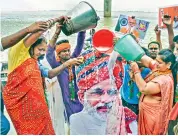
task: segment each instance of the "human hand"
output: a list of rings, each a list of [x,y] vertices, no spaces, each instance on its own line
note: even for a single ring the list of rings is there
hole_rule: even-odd
[[[29,33],[33,33],[39,31],[46,31],[48,28],[48,24],[46,22],[42,21],[37,21],[39,22],[36,22],[27,27],[28,34]]]
[[[161,30],[158,29],[158,25],[156,25],[154,30],[156,35],[161,35]]]
[[[83,62],[80,57],[76,58],[73,58],[65,62],[66,64],[65,63],[66,66],[79,65],[83,63]]]
[[[131,70],[129,70],[129,73],[130,79],[134,80],[134,72]]]
[[[135,74],[139,72],[140,72],[138,65],[136,62],[130,62],[130,65],[131,69],[133,72]]]
[[[162,22],[167,26],[171,25],[172,23],[171,18],[172,17],[168,15],[164,15],[162,19]]]
[[[85,57],[81,56],[76,58],[82,63],[84,62],[84,58]]]
[[[69,21],[69,19],[72,17],[64,16],[59,16],[61,17],[57,18],[57,22],[59,22],[59,24],[64,24]]]
[[[115,45],[120,38],[118,37],[114,37],[113,40],[113,44]]]

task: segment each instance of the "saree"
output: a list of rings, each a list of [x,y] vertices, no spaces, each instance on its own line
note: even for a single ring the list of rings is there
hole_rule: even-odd
[[[176,103],[173,107],[171,112],[170,113],[169,120],[168,135],[178,135],[178,102],[176,102]]]
[[[35,59],[29,58],[11,72],[8,76],[8,80],[6,85],[4,88],[3,93],[3,97],[6,108],[9,115],[16,130],[18,135],[26,134],[31,135],[46,135],[50,134],[51,135],[55,134],[52,124],[52,123],[48,109],[45,99],[41,75],[37,62]]]
[[[172,108],[173,102],[174,90],[173,79],[171,73],[170,74],[160,75],[151,79],[151,81],[159,84],[161,92],[161,99],[160,103],[153,103],[143,102],[144,96],[146,95],[142,94],[141,96],[139,106],[139,117],[138,126],[139,134],[142,135],[165,135],[167,132],[169,120],[169,115]]]

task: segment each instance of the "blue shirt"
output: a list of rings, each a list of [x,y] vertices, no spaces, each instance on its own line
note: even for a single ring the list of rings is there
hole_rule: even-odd
[[[138,104],[139,100],[139,95],[138,97],[139,90],[135,82],[133,83],[133,87],[132,92],[133,90],[132,94],[133,92],[131,99],[130,96],[130,90],[131,92],[129,84],[130,78],[129,72],[128,72],[130,68],[130,65],[128,64],[127,63],[124,67],[124,75],[123,84],[120,90],[121,94],[121,97],[127,102],[131,104]],[[146,76],[147,75],[148,75],[151,70],[149,68],[145,68],[141,71],[141,75],[144,79]]]
[[[39,60],[38,63],[41,73],[42,77],[48,77],[48,75],[49,69],[41,64]]]

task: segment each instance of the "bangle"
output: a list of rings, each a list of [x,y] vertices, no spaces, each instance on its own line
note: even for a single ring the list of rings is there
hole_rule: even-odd
[[[55,22],[52,18],[51,21],[51,26],[53,26]]]
[[[48,24],[51,25],[51,20],[46,21],[50,23]]]
[[[50,25],[53,26],[54,25],[56,21],[53,19],[51,19],[52,24]]]
[[[48,20],[47,22],[49,26],[50,29],[54,24],[56,22],[52,19]]]
[[[51,25],[51,21],[49,20],[47,22],[50,29]]]

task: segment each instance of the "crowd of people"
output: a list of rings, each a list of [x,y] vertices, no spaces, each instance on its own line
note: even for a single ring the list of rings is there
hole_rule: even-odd
[[[9,48],[8,55],[8,78],[6,86],[2,90],[2,95],[5,106],[17,133],[21,135],[54,135],[55,133],[50,114],[47,100],[45,92],[48,91],[45,82],[45,78],[50,78],[57,77],[58,82],[61,89],[65,111],[60,111],[65,113],[65,119],[69,128],[69,134],[74,135],[105,135],[109,134],[122,135],[128,134],[141,135],[155,135],[178,134],[178,87],[177,81],[178,77],[177,73],[178,63],[178,35],[174,36],[173,24],[170,18],[163,18],[162,22],[166,25],[168,33],[169,47],[164,50],[161,40],[161,30],[155,27],[156,40],[150,42],[146,48],[142,47],[145,53],[138,62],[128,61],[120,55],[117,56],[117,59],[112,70],[107,67],[110,62],[110,55],[98,51],[91,47],[82,52],[84,45],[86,32],[85,30],[78,33],[76,47],[71,55],[71,45],[68,39],[58,40],[63,26],[71,18],[66,16],[51,19],[47,21],[39,21],[23,29],[16,33],[6,37],[1,38],[1,42],[0,47],[1,51]],[[1,134],[8,134],[10,127],[7,119],[1,111]],[[55,32],[48,43],[43,33],[55,25],[56,29]],[[48,68],[41,63],[45,56],[52,69]],[[95,32],[92,28],[90,42],[92,45],[92,37]],[[120,40],[116,36],[113,42]],[[129,19],[134,21],[135,17]],[[128,33],[135,34],[132,32],[128,31]],[[139,42],[136,37],[135,40]]]

